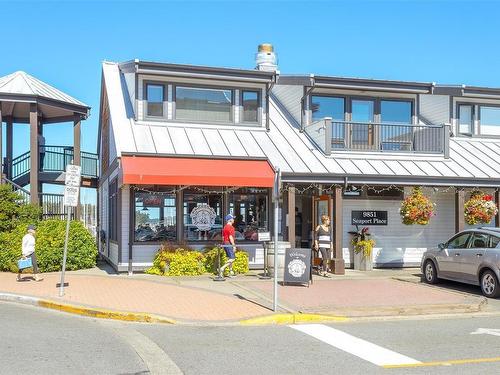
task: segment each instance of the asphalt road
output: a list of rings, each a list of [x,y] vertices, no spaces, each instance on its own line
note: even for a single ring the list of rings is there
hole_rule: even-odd
[[[177,326],[125,323],[79,317],[28,306],[0,302],[0,374],[181,374],[365,374],[500,374],[500,316],[432,319],[352,322],[323,325],[247,327],[213,327]],[[385,368],[390,363],[403,367],[397,368]]]

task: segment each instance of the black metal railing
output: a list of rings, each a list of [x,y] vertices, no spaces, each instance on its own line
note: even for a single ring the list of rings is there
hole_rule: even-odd
[[[450,128],[449,124],[437,125],[418,125],[395,123],[373,123],[334,121],[330,118],[324,118],[306,127],[306,133],[328,154],[336,150],[388,152],[406,152],[419,153],[442,154],[447,158],[449,151],[449,136]]]
[[[17,184],[9,179],[3,176],[2,179],[3,182],[10,185],[13,191],[17,193],[19,195],[20,199],[20,203],[29,203],[30,201],[30,192]]]
[[[47,172],[64,172],[67,165],[71,163],[74,157],[74,152],[73,147],[67,146],[55,146],[47,145],[41,147],[39,159],[40,171]],[[82,176],[93,178],[97,178],[98,174],[98,155],[93,153],[85,152],[81,152],[81,156]],[[30,152],[27,152],[13,159],[11,162],[12,166],[12,176],[8,176],[13,180],[22,177],[30,172]],[[4,164],[8,166],[8,161]]]
[[[45,219],[65,219],[67,214],[67,210],[63,203],[64,199],[64,194],[46,193],[40,193],[40,204],[42,211],[42,217]],[[71,217],[73,220],[75,217],[75,208],[69,208]]]

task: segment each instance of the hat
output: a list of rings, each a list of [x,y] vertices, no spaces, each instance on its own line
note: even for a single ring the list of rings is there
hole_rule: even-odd
[[[30,224],[30,226],[29,224],[27,229],[28,231],[31,230],[36,230],[36,229],[35,225]]]
[[[234,218],[235,217],[231,214],[228,214],[227,216],[226,214],[225,221],[233,220]]]

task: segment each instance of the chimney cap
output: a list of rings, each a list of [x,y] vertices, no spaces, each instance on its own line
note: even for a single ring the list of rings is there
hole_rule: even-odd
[[[270,53],[274,52],[274,48],[272,44],[268,43],[263,43],[258,46],[258,52],[265,52]]]

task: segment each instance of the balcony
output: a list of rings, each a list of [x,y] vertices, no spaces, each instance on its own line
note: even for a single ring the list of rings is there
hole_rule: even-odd
[[[449,157],[450,124],[436,125],[416,125],[396,123],[371,123],[335,121],[327,117],[306,126],[305,131],[323,152],[328,155],[336,151],[378,152],[393,153],[408,153],[435,154]]]
[[[65,170],[67,164],[71,164],[74,154],[73,146],[57,146],[45,145],[44,148],[44,156],[39,158],[40,168],[40,182],[53,183],[65,183],[59,177]],[[18,185],[23,186],[29,184],[30,165],[30,153],[29,151],[14,158],[10,163],[5,159],[4,166],[7,173],[7,177]],[[85,186],[93,187],[97,184],[98,172],[98,155],[93,153],[81,152],[82,182]]]

